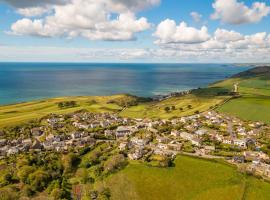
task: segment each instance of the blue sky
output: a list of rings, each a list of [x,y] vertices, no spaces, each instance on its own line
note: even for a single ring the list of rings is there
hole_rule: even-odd
[[[69,0],[64,4],[59,5],[57,0],[33,1],[23,0],[19,3],[14,0],[0,0],[0,61],[64,61],[87,62],[269,62],[268,57],[270,45],[270,5],[269,1],[235,0],[127,0],[102,0],[98,3],[94,0]],[[191,16],[192,12],[198,15],[197,19]]]

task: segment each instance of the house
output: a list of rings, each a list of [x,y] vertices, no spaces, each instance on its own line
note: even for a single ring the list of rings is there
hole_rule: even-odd
[[[170,144],[172,143],[168,144],[168,149],[170,150],[177,151],[181,151],[182,147],[182,144],[178,143],[180,144],[175,143],[177,144]]]
[[[132,153],[128,154],[128,158],[131,160],[138,160],[143,157],[143,150],[141,149],[136,149],[134,153]]]
[[[48,134],[50,135],[46,136],[46,140],[49,141],[53,141],[54,139],[54,135],[52,134]]]
[[[197,146],[201,146],[201,140],[198,138],[194,138],[190,140],[193,145]]]
[[[215,146],[205,146],[204,149],[209,152],[214,151],[215,151]]]
[[[7,156],[9,156],[14,155],[19,153],[19,149],[16,147],[11,147],[11,148],[7,150]]]
[[[119,147],[120,151],[123,151],[127,148],[128,144],[127,142],[123,142],[119,144]]]
[[[100,125],[102,128],[106,128],[106,127],[110,126],[110,123],[107,121],[102,121],[101,120]]]
[[[245,161],[245,157],[243,156],[234,156],[233,158],[233,162],[240,163],[244,163]]]
[[[233,144],[240,147],[241,148],[246,148],[247,147],[246,143],[247,145],[246,140],[247,139],[234,139],[233,142]]]
[[[84,143],[83,144],[91,146],[95,144],[96,142],[96,140],[90,136],[86,136],[88,137],[84,137],[80,140]]]
[[[144,147],[148,142],[148,140],[144,139],[139,139],[135,137],[136,138],[131,138],[130,142],[134,145]]]
[[[157,148],[164,150],[167,150],[168,149],[168,145],[160,143],[157,145]]]
[[[85,123],[80,123],[74,122],[73,125],[78,128],[81,129],[89,129],[90,127],[90,125]]]
[[[172,130],[171,133],[172,136],[176,137],[180,136],[180,132],[176,130]]]
[[[132,133],[131,128],[132,127],[124,126],[119,126],[116,131],[116,136],[117,138],[122,137],[124,137],[131,134]]]
[[[114,131],[110,130],[106,130],[105,129],[104,134],[106,137],[111,136],[115,135],[114,134]]]
[[[34,128],[32,128],[31,131],[32,136],[37,137],[41,136],[43,133],[43,131],[38,127]]]
[[[221,141],[225,144],[227,144],[231,145],[233,143],[232,140],[228,139],[223,139],[223,141]]]
[[[75,132],[71,134],[72,139],[77,139],[81,137],[81,133],[79,132]]]
[[[42,146],[42,144],[37,140],[35,140],[32,145],[31,148],[32,149],[37,150],[41,150]]]
[[[22,144],[25,145],[31,146],[32,144],[32,140],[30,139],[26,139],[22,141]]]
[[[170,139],[165,137],[159,137],[159,136],[156,138],[159,143],[169,143],[170,141]]]
[[[180,138],[181,137],[186,140],[191,140],[193,137],[193,135],[189,133],[185,132],[181,132],[180,134]]]
[[[46,140],[48,141],[43,142],[43,146],[45,150],[53,150],[54,146],[53,147],[53,143],[54,142],[50,141]]]
[[[204,129],[200,129],[196,131],[195,130],[195,134],[199,136],[203,136],[203,135],[207,134],[208,130]]]
[[[96,121],[92,122],[90,126],[91,128],[95,128],[100,127],[100,122]]]

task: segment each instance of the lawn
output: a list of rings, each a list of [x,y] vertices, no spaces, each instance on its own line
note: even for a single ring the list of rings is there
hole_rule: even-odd
[[[158,168],[150,167],[144,164],[133,162],[120,172],[109,177],[103,183],[110,188],[113,200],[124,200],[128,199],[137,200],[188,200],[239,200],[243,199],[250,200],[266,200],[270,199],[270,184],[252,177],[248,177],[240,173],[233,167],[221,163],[183,156],[178,156],[175,161],[175,167],[169,168]]]

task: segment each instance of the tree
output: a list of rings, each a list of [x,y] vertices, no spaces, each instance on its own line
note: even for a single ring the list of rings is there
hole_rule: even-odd
[[[122,154],[118,154],[120,155],[115,155],[113,156],[108,160],[104,163],[104,173],[107,174],[112,173],[124,167],[125,165],[126,167],[127,162],[125,158]]]
[[[75,168],[79,162],[80,161],[79,157],[75,154],[73,153],[72,153],[68,154],[69,155],[63,157],[63,163],[64,169],[64,173],[71,173]]]
[[[181,108],[178,109],[181,111],[185,110],[181,107]]]
[[[12,200],[19,199],[19,196],[17,192],[15,191],[11,187],[8,187],[0,189],[0,199],[3,200]]]
[[[36,191],[43,191],[47,186],[49,182],[50,176],[46,171],[40,169],[34,172],[35,173],[30,174],[28,180],[29,178],[29,183],[33,190]]]
[[[18,170],[17,175],[21,182],[26,183],[29,175],[35,171],[35,168],[31,166],[29,166],[25,165],[27,166],[23,166]]]
[[[176,107],[174,106],[171,107],[172,110],[176,110]]]
[[[188,109],[192,109],[192,105],[188,105]]]
[[[171,110],[170,109],[169,107],[165,107],[164,109],[167,113]]]
[[[13,172],[11,170],[7,169],[3,170],[1,170],[0,179],[0,187],[1,187],[11,184],[13,181]]]

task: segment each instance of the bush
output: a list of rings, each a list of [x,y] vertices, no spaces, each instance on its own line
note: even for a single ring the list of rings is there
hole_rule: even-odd
[[[164,109],[166,113],[167,111],[167,114],[170,110],[170,108],[169,107],[165,107]]]
[[[1,187],[11,184],[13,181],[13,172],[11,170],[7,169],[3,170],[1,170],[0,179],[0,187]]]
[[[19,196],[17,192],[13,189],[9,187],[5,188],[0,189],[0,200],[14,200],[19,199]]]
[[[125,155],[120,154],[119,155],[115,155],[113,156],[108,160],[104,163],[104,173],[107,174],[115,172],[120,169],[121,169],[127,165],[127,161],[125,157],[123,156]]]
[[[46,171],[42,170],[38,170],[34,172],[35,173],[30,174],[28,180],[29,178],[29,183],[33,190],[34,191],[39,191],[39,192],[44,190],[47,186],[49,182],[50,176]]]
[[[28,176],[35,171],[35,168],[31,166],[26,166],[28,165],[24,166],[23,166],[18,170],[17,175],[21,182],[26,183],[27,183]]]
[[[79,156],[73,153],[69,153],[69,154],[63,157],[63,163],[64,169],[64,173],[70,173],[75,169],[78,164],[79,164],[80,160]]]

